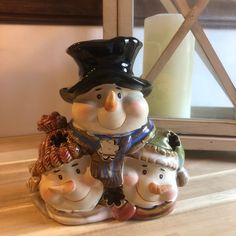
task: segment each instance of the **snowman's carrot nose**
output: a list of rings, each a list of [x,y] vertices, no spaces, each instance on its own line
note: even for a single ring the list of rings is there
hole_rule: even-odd
[[[115,111],[117,106],[117,104],[116,93],[114,91],[110,91],[105,101],[104,108],[107,110],[105,111],[111,112]]]
[[[64,194],[72,192],[74,190],[75,190],[76,185],[75,185],[74,181],[70,180],[66,182],[61,185],[58,185],[49,187],[49,189],[55,192],[60,192],[58,193]]]
[[[152,182],[153,183],[150,183],[148,187],[149,187],[149,191],[152,193],[157,194],[161,194],[161,190],[160,186]]]
[[[149,191],[152,193],[161,195],[166,194],[171,190],[172,186],[167,184],[165,185],[159,185],[152,182],[153,183],[150,183],[148,187],[149,187]]]

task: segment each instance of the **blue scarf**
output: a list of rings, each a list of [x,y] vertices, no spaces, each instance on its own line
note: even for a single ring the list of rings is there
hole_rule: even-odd
[[[89,134],[85,131],[78,129],[73,126],[72,121],[69,122],[69,127],[72,131],[77,140],[78,144],[83,147],[84,147],[92,152],[97,152],[101,147],[101,141],[104,140],[114,140],[114,143],[119,146],[119,153],[123,153],[124,154],[129,152],[135,145],[140,144],[143,140],[148,139],[152,137],[155,131],[155,128],[153,122],[149,119],[147,123],[140,128],[127,133],[122,134],[108,135],[103,135],[97,134],[91,135]]]
[[[73,126],[72,122],[69,123],[69,126],[77,140],[78,144],[81,148],[85,148],[91,155],[92,158],[90,167],[91,173],[93,177],[102,181],[105,188],[113,188],[122,186],[123,182],[122,172],[124,161],[124,156],[131,152],[133,153],[137,151],[151,138],[152,138],[155,132],[155,128],[153,123],[150,119],[145,125],[140,128],[130,132],[124,134],[114,135],[95,135],[93,136],[88,134],[84,131],[77,129]]]

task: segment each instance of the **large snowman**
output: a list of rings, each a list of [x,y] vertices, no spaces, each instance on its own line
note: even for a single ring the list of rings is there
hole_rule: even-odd
[[[72,119],[70,123],[70,127],[80,148],[87,151],[91,156],[91,163],[90,167],[92,176],[102,182],[104,187],[104,198],[108,205],[113,205],[120,206],[124,201],[122,169],[123,171],[124,156],[135,152],[142,147],[145,143],[154,134],[154,127],[148,118],[149,109],[145,98],[151,91],[151,86],[149,82],[141,79],[134,76],[132,69],[135,57],[142,45],[137,39],[130,37],[118,37],[110,40],[96,40],[77,43],[68,48],[67,53],[72,56],[79,66],[80,76],[80,81],[70,88],[63,88],[60,92],[63,99],[72,104]]]
[[[183,167],[184,159],[184,152],[177,135],[170,131],[163,131],[156,129],[148,117],[149,108],[145,98],[151,91],[151,84],[147,81],[134,76],[132,69],[135,58],[142,45],[140,41],[132,37],[119,37],[108,40],[96,40],[77,43],[69,47],[67,51],[74,59],[79,67],[80,81],[70,88],[64,88],[59,91],[65,101],[72,104],[72,119],[68,124],[66,119],[55,112],[50,115],[44,115],[38,125],[40,131],[46,131],[46,136],[39,149],[39,157],[31,169],[31,177],[28,182],[35,204],[46,214],[60,223],[71,225],[83,224],[105,220],[113,216],[118,220],[139,219],[147,219],[164,215],[168,213],[173,209],[178,193],[177,185],[184,185],[187,175]]]

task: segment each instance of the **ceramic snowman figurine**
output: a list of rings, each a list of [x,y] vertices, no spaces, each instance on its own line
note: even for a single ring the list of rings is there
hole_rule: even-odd
[[[90,171],[90,156],[83,153],[83,151],[79,150],[67,127],[67,123],[64,117],[62,117],[57,113],[53,113],[48,116],[43,116],[39,124],[39,129],[47,132],[47,134],[40,148],[40,154],[38,159],[34,164],[31,170],[32,177],[29,179],[28,185],[33,193],[34,201],[39,208],[53,219],[63,224],[70,225],[76,225],[100,221],[111,217],[110,210],[98,204],[103,194],[103,186],[102,182],[92,177]]]
[[[170,131],[166,131],[157,129],[156,136],[148,142],[140,152],[132,156],[127,156],[125,159],[124,174],[124,185],[123,189],[127,203],[120,208],[113,208],[113,216],[119,220],[136,219],[144,219],[156,218],[168,214],[173,210],[178,194],[178,186],[182,186],[186,184],[188,176],[183,166],[184,158],[183,153],[183,149],[180,143],[177,135]]]
[[[151,91],[151,86],[149,82],[141,79],[134,76],[132,69],[135,57],[142,45],[137,39],[130,37],[119,37],[109,40],[96,40],[77,43],[68,48],[67,53],[71,55],[79,66],[80,76],[80,81],[70,88],[65,88],[61,89],[60,93],[63,99],[72,104],[72,118],[70,126],[78,146],[82,150],[84,150],[91,155],[91,162],[90,167],[92,176],[103,183],[104,189],[103,197],[108,205],[114,205],[119,206],[124,202],[122,169],[123,171],[124,156],[130,153],[134,153],[144,145],[146,141],[152,137],[155,129],[152,123],[148,118],[148,105],[145,98]]]
[[[135,58],[142,45],[140,41],[132,37],[119,37],[108,40],[95,40],[76,43],[69,47],[67,51],[73,58],[79,66],[80,81],[70,88],[64,88],[59,91],[65,101],[72,104],[72,119],[68,124],[66,119],[57,113],[53,113],[48,116],[43,116],[38,125],[39,129],[46,132],[46,136],[39,149],[39,157],[31,169],[31,177],[27,183],[32,193],[34,201],[41,211],[62,224],[75,225],[101,221],[109,218],[113,215],[117,220],[140,219],[147,219],[164,215],[172,211],[178,194],[177,186],[186,184],[187,175],[183,167],[184,159],[184,152],[177,135],[170,131],[156,130],[148,115],[149,109],[145,98],[151,91],[151,84],[147,81],[134,76],[132,69]]]

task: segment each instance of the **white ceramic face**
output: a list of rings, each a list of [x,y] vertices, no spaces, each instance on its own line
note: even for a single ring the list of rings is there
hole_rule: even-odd
[[[90,162],[90,156],[86,156],[75,160],[67,164],[63,164],[60,168],[56,168],[43,175],[42,176],[39,186],[41,196],[46,203],[56,209],[68,212],[75,211],[87,211],[91,210],[95,208],[103,193],[103,185],[100,181],[93,178],[90,174],[89,166]]]
[[[124,171],[124,186],[123,188],[126,199],[131,203],[137,206],[144,208],[151,208],[155,206],[159,205],[166,201],[173,201],[177,198],[178,190],[176,182],[176,171],[170,169],[157,164],[147,162],[128,157],[127,156],[125,160]]]
[[[93,133],[100,134],[118,134],[128,132],[139,128],[144,125],[147,121],[148,115],[149,110],[148,105],[142,93],[138,91],[120,87],[114,84],[103,84],[92,89],[88,92],[80,95],[76,98],[72,106],[72,115],[73,121],[75,126],[79,128]]]

